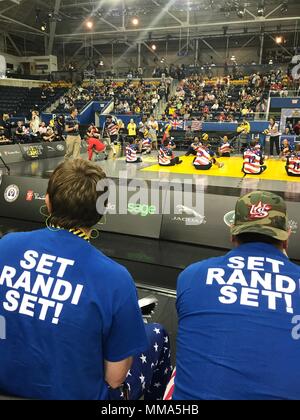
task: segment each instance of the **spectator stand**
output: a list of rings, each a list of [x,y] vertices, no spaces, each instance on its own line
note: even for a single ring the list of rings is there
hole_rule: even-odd
[[[99,113],[103,113],[112,105],[112,100],[110,101],[90,101],[79,113],[78,119],[81,125],[87,126],[92,123],[96,123],[98,119],[97,117]],[[42,113],[41,117],[43,121],[47,124],[49,124],[51,120],[59,114],[64,115],[70,115],[65,111],[61,113]]]
[[[12,117],[24,120],[24,119],[29,118],[32,110],[37,110],[42,113],[45,110],[61,97],[65,93],[65,88],[61,87],[53,87],[50,85],[42,87],[35,87],[31,88],[8,86],[0,86],[0,114],[8,114]]]

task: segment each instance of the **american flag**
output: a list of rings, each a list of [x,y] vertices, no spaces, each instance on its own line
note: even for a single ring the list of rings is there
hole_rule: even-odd
[[[183,121],[181,120],[173,120],[171,121],[172,129],[174,130],[183,129]]]
[[[127,375],[124,388],[127,392],[127,398],[130,400],[138,400],[143,396],[145,400],[162,400],[167,386],[170,381],[173,368],[171,363],[170,340],[168,334],[162,326],[158,324],[146,324],[145,326],[149,344],[149,349],[142,354],[134,358],[132,366]],[[124,389],[111,390],[109,391],[110,396],[110,400],[125,400]]]
[[[166,389],[166,390],[163,401],[170,401],[172,400],[175,388],[175,387],[176,369],[177,368],[175,368],[172,375],[171,379]]]
[[[198,120],[193,120],[191,126],[191,130],[194,131],[201,131],[202,129],[202,121]]]

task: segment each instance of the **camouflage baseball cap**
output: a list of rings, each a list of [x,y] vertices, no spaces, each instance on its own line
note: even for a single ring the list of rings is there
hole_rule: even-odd
[[[254,233],[269,236],[280,241],[285,241],[289,238],[288,229],[288,224],[287,207],[285,201],[279,196],[270,192],[260,191],[256,191],[241,197],[236,204],[235,217],[235,222],[231,229],[231,232],[233,236],[239,235],[245,233]]]

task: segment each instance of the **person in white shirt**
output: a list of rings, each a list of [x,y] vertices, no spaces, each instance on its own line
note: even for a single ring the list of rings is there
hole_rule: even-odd
[[[278,157],[280,154],[280,136],[279,127],[278,123],[276,123],[275,119],[271,118],[270,121],[269,127],[268,129],[270,137],[270,155],[273,156],[274,156],[274,146],[275,146]]]
[[[37,134],[37,133],[39,130],[40,122],[39,113],[36,111],[32,111],[32,118],[30,123],[30,127],[31,129],[33,134]]]
[[[219,104],[217,100],[212,106],[212,108],[211,109],[215,111],[217,111],[219,108]]]

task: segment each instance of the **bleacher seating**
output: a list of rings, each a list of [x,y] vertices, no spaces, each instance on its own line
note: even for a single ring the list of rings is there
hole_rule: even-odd
[[[12,87],[0,86],[0,114],[5,113],[15,116],[26,117],[30,117],[31,110],[37,110],[41,113],[57,100],[66,92],[67,88],[61,87],[53,88],[50,92],[42,88],[34,88],[30,89],[21,87]]]

